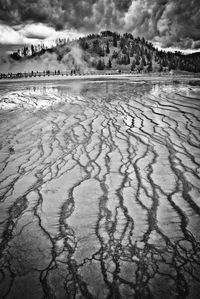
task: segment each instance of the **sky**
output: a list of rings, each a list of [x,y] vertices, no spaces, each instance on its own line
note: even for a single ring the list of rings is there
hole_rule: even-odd
[[[117,31],[121,33],[126,32],[130,32],[136,37],[143,37],[159,48],[180,50],[184,52],[191,52],[200,51],[200,0],[0,0],[0,54],[11,51],[21,45],[28,44],[35,44],[42,42],[46,43],[59,37],[65,37],[76,38],[83,35],[91,33],[97,33],[103,30]]]

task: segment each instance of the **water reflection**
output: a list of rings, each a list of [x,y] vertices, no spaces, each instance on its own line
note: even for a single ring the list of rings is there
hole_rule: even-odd
[[[0,128],[1,144],[0,230],[1,234],[0,254],[1,272],[0,287],[3,293],[2,298],[51,298],[60,299],[99,298],[172,299],[189,297],[195,299],[199,296],[200,286],[198,277],[200,252],[199,245],[200,237],[199,228],[200,222],[198,197],[200,193],[199,184],[199,115],[200,108],[197,99],[188,99],[188,86],[139,83],[122,81],[112,82],[76,81],[72,82],[55,82],[22,85],[6,93],[15,105],[14,112],[1,111],[1,124]]]

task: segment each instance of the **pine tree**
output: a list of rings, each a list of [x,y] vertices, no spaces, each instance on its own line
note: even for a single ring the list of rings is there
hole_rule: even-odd
[[[84,50],[88,50],[89,48],[89,46],[85,38],[80,38],[79,40],[79,44],[82,49]]]
[[[140,65],[139,68],[141,72],[144,68],[143,59],[141,59],[140,61]]]
[[[107,40],[106,49],[106,53],[109,54],[110,52],[109,46],[109,42]]]
[[[98,39],[95,39],[93,42],[93,50],[96,54],[97,53],[99,52],[99,48],[100,48]]]
[[[99,55],[103,57],[104,57],[105,53],[104,52],[104,47],[101,47],[100,45],[98,52]]]
[[[135,59],[135,63],[137,66],[140,65],[140,59],[138,55],[136,55]]]
[[[151,60],[148,64],[147,69],[148,72],[152,72],[152,62]]]
[[[109,59],[107,64],[107,68],[110,69],[112,68],[112,63],[110,59]]]
[[[126,42],[125,38],[122,37],[120,41],[120,48],[123,50],[125,48]]]
[[[131,67],[131,71],[134,71],[136,67],[135,60],[133,59]]]
[[[115,60],[118,56],[118,52],[116,51],[114,51],[112,55],[112,56]]]
[[[23,54],[25,58],[27,56],[28,48],[29,47],[24,47],[23,50]]]
[[[113,47],[117,47],[117,37],[116,33],[113,33]]]
[[[146,66],[146,62],[145,57],[143,54],[142,59],[143,66]]]
[[[33,45],[31,45],[31,55],[33,56],[35,54],[35,50]]]
[[[104,70],[105,69],[105,65],[104,60],[99,59],[96,66],[97,70]]]

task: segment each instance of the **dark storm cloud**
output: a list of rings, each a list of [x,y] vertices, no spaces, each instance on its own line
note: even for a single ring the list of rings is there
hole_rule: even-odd
[[[149,40],[160,43],[163,47],[175,46],[183,48],[198,48],[200,39],[200,0],[118,0],[0,0],[0,19],[3,24],[13,25],[27,23],[35,23],[39,22],[48,24],[59,30],[66,28],[79,30],[83,32],[95,32],[104,29],[127,31],[131,32],[135,35],[143,36]]]
[[[160,42],[164,47],[177,46],[183,48],[187,48],[192,46],[193,41],[197,41],[200,40],[200,4],[199,0],[165,0],[149,1],[138,0],[136,1],[132,1],[132,3],[127,14],[125,14],[125,26],[127,30],[132,30],[135,34],[142,35],[150,40]]]
[[[194,42],[200,41],[200,4],[199,0],[193,0],[189,1],[189,0],[184,1],[178,0],[176,1],[172,1],[168,4],[167,4],[161,19],[159,21],[157,26],[161,28],[160,32],[160,37],[162,42],[168,46],[175,45],[179,45],[183,48],[190,48]],[[163,35],[162,30],[164,30]]]
[[[17,24],[26,22],[30,21],[35,22],[42,22],[56,24],[60,17],[62,12],[61,9],[61,5],[62,5],[61,1],[55,0],[0,0],[0,16],[1,20],[8,24]]]

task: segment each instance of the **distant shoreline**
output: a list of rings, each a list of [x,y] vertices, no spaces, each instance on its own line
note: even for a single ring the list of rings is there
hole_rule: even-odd
[[[193,84],[196,85],[200,85],[200,79],[200,75],[194,74],[160,74],[156,73],[146,74],[136,74],[122,73],[120,74],[108,74],[76,75],[72,75],[74,76],[68,75],[56,75],[43,76],[20,78],[10,78],[2,79],[0,80],[0,84],[6,83],[19,82],[35,82],[56,81],[61,80],[65,81],[65,80],[69,81],[80,80],[101,79],[99,80],[110,79],[112,80],[117,79],[123,79],[121,80],[127,79],[129,80],[134,79],[134,81],[148,81],[146,82],[153,81],[166,82],[168,81],[176,83],[180,80],[180,82],[194,81],[199,84]]]

